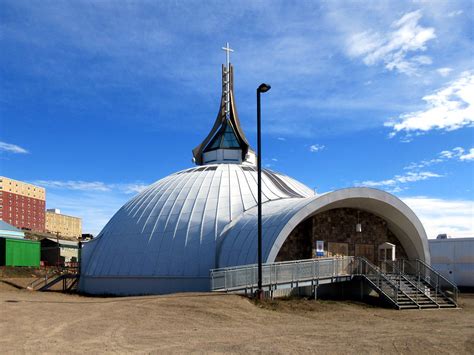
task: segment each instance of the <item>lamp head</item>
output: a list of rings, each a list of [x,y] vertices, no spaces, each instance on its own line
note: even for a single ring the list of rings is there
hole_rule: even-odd
[[[271,88],[271,86],[267,84],[264,83],[260,84],[260,85],[257,90],[258,91],[262,93],[264,93],[270,90]]]

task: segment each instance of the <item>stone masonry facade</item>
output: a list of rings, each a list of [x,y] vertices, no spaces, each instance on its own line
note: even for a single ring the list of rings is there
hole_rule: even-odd
[[[348,208],[341,208],[327,211],[316,215],[302,222],[294,229],[281,248],[277,256],[276,261],[307,259],[315,256],[316,240],[324,240],[325,256],[343,255],[364,256],[374,263],[378,263],[378,246],[386,242],[394,244],[396,249],[396,259],[407,258],[405,251],[395,235],[390,231],[385,220],[371,213]],[[356,225],[359,221],[362,227],[362,232],[356,232]]]

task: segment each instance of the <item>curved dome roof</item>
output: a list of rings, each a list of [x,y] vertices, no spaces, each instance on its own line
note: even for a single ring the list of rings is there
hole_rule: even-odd
[[[82,272],[86,276],[104,277],[111,276],[123,276],[208,277],[210,269],[216,267],[216,246],[221,233],[227,225],[248,210],[257,205],[257,172],[255,167],[242,164],[216,164],[187,169],[168,176],[151,185],[124,205],[107,224],[95,240],[89,243],[94,247],[84,251],[88,260]],[[285,175],[268,170],[262,170],[262,200],[264,204],[269,201],[289,199],[298,200],[315,195],[313,191],[301,183]]]

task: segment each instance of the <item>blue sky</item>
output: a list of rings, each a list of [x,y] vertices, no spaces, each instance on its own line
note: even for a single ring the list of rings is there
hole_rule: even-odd
[[[474,134],[474,87],[473,6],[471,1],[234,1],[178,1],[1,1],[0,6],[0,119],[0,173],[12,178],[37,183],[47,188],[47,207],[83,217],[84,231],[96,234],[121,205],[145,186],[173,172],[192,166],[191,151],[207,134],[217,114],[220,96],[220,66],[226,58],[221,48],[227,41],[235,51],[230,59],[235,67],[235,94],[240,118],[250,141],[255,148],[255,88],[263,81],[273,86],[263,98],[263,161],[266,166],[294,177],[320,193],[349,186],[373,186],[400,196],[418,214],[431,238],[442,232],[459,237],[474,236]]]

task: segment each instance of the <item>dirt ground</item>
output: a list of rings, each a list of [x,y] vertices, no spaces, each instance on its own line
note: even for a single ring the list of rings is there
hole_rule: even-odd
[[[401,311],[379,308],[353,302],[298,300],[283,300],[256,305],[248,299],[234,295],[202,294],[178,294],[174,295],[118,298],[97,298],[51,292],[47,293],[25,291],[11,285],[25,280],[9,279],[10,284],[0,281],[0,353],[166,353],[175,352],[220,353],[224,352],[239,353],[361,353],[474,354],[474,294],[461,294],[461,309],[431,310],[409,310]]]

